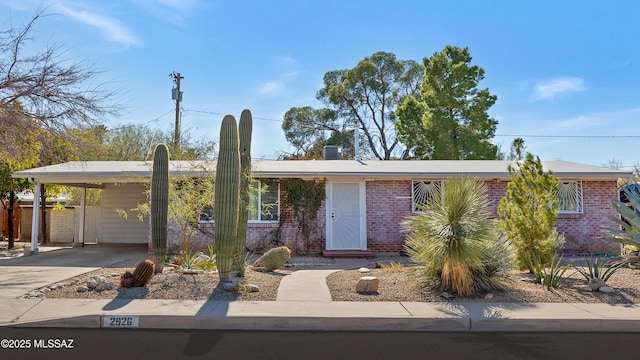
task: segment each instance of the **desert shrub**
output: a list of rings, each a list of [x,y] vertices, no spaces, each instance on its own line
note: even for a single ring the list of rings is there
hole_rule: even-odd
[[[504,253],[499,251],[509,251],[510,245],[497,235],[488,219],[490,214],[488,197],[483,183],[474,178],[458,177],[444,182],[438,193],[423,207],[422,212],[409,215],[403,222],[403,226],[408,233],[406,248],[407,253],[415,263],[422,266],[419,275],[425,283],[445,291],[451,291],[464,296],[502,286],[498,278],[508,261]]]
[[[518,168],[508,167],[511,177],[505,196],[501,199],[498,209],[499,220],[497,226],[515,246],[517,250],[514,265],[521,270],[527,269],[533,273],[538,269],[544,268],[552,265],[555,255],[564,243],[564,238],[555,232],[554,225],[559,209],[555,196],[558,186],[558,179],[550,172],[544,172],[540,159],[528,153],[523,163],[518,163]]]

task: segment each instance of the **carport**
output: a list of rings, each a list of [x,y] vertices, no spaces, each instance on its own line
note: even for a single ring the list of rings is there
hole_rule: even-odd
[[[40,228],[40,210],[42,205],[40,199],[40,184],[52,184],[76,187],[81,188],[81,202],[79,208],[78,236],[74,240],[74,246],[83,246],[85,242],[86,202],[86,189],[92,188],[99,189],[105,189],[111,184],[138,183],[147,181],[151,174],[151,162],[130,162],[102,161],[82,162],[78,161],[42,167],[16,172],[12,176],[18,178],[26,178],[34,184],[34,193],[33,212],[31,228],[31,244],[25,255],[38,254],[38,240]]]

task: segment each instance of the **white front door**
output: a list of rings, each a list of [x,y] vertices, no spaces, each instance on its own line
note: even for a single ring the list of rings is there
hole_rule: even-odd
[[[367,250],[366,235],[366,217],[365,186],[365,182],[328,182],[327,185],[327,239],[327,250]]]

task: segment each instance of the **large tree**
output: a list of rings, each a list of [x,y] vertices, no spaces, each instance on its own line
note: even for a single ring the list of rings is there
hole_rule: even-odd
[[[154,146],[159,143],[164,143],[168,144],[172,143],[173,135],[171,131],[161,131],[145,126],[132,124],[105,130],[106,134],[104,138],[104,147],[102,158],[95,160],[132,161],[142,161],[151,159]],[[214,140],[205,136],[197,137],[191,129],[186,129],[181,132],[181,146],[177,149],[173,149],[171,156],[171,160],[211,160],[215,157],[216,144]]]
[[[42,157],[54,162],[65,161],[54,150],[60,141],[73,144],[72,149],[83,149],[84,138],[74,136],[70,129],[89,128],[103,122],[111,116],[119,114],[120,108],[112,102],[115,94],[105,88],[103,84],[96,85],[95,81],[100,72],[83,62],[70,60],[62,57],[63,49],[58,45],[48,46],[41,50],[29,51],[25,49],[31,38],[32,32],[38,20],[45,16],[44,10],[40,10],[22,27],[13,26],[0,31],[0,121],[3,133],[3,146],[12,157],[19,158],[19,150],[14,144],[30,142],[29,138],[36,134],[38,142],[42,144]],[[85,152],[78,150],[77,155],[82,158]]]
[[[292,142],[296,148],[305,151],[318,148],[318,144],[333,137],[337,145],[343,145],[345,141],[336,139],[335,136],[353,135],[353,129],[360,129],[366,147],[362,150],[381,160],[389,160],[397,149],[398,141],[395,128],[396,117],[395,111],[399,103],[409,94],[419,96],[419,89],[423,74],[422,65],[412,60],[398,60],[393,53],[377,52],[359,62],[353,69],[328,71],[324,76],[324,87],[319,90],[316,97],[327,105],[327,109],[293,108],[288,112],[283,125],[288,140]],[[321,138],[313,137],[311,142],[297,143],[293,141],[305,138],[305,134],[318,130],[325,132]],[[307,111],[300,115],[300,110]]]
[[[484,77],[484,69],[471,64],[472,58],[468,49],[451,46],[446,46],[444,50],[424,59],[424,77],[420,93],[422,100],[410,96],[404,100],[397,113],[400,120],[396,123],[399,139],[415,157],[423,159],[496,159],[498,155],[498,147],[488,141],[495,136],[497,121],[489,116],[487,111],[497,100],[496,96],[490,94],[488,89],[478,89],[478,84]]]

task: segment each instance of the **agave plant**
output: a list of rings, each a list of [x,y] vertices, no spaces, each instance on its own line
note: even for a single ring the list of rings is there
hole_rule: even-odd
[[[588,281],[595,279],[599,279],[605,282],[625,263],[618,261],[608,261],[604,259],[606,258],[596,256],[595,259],[585,259],[586,265],[587,263],[586,269],[582,267],[577,266],[573,266],[575,270],[579,273]]]
[[[621,218],[615,216],[607,215],[605,216],[620,226],[616,228],[610,227],[603,228],[610,236],[610,240],[623,244],[627,247],[636,248],[640,248],[640,194],[634,191],[629,187],[624,187],[623,191],[629,201],[628,204],[612,197],[612,205],[620,215]],[[625,255],[624,261],[629,264],[636,264],[640,263],[640,254],[636,251]]]
[[[490,215],[489,202],[485,188],[477,178],[459,177],[444,182],[436,196],[423,207],[423,212],[410,215],[402,224],[409,233],[405,249],[415,263],[425,266],[421,275],[428,284],[444,291],[451,291],[463,296],[471,295],[478,292],[502,287],[502,282],[497,280],[503,272],[499,271],[509,262],[498,261],[495,251],[506,251],[502,255],[502,259],[508,259],[511,248],[507,241],[500,241],[489,220]]]

